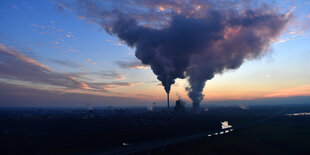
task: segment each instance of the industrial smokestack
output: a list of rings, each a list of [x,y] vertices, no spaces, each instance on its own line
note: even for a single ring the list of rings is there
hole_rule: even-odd
[[[193,105],[193,110],[194,112],[198,112],[200,108],[200,106],[199,108],[200,103],[194,102]]]
[[[78,6],[76,11],[82,14],[88,20],[98,24],[106,30],[109,34],[113,34],[129,46],[135,49],[135,56],[145,65],[149,65],[153,72],[164,87],[167,94],[169,109],[169,94],[171,86],[177,78],[182,79],[187,79],[189,84],[186,88],[189,97],[193,102],[193,109],[199,109],[200,101],[203,101],[204,96],[203,92],[206,81],[210,80],[217,74],[223,74],[226,70],[238,69],[244,62],[258,58],[266,54],[270,49],[270,45],[280,34],[291,17],[290,12],[284,13],[279,12],[272,6],[261,5],[261,7],[249,7],[253,3],[249,0],[242,3],[231,1],[220,2],[215,0],[201,1],[193,2],[189,1],[185,2],[176,0],[166,1],[147,0],[149,1],[134,0],[126,4],[116,1],[112,8],[104,6],[110,6],[110,1],[77,1]],[[155,11],[158,7],[171,8],[171,9]],[[197,2],[200,6],[197,10]],[[235,7],[237,3],[239,7]]]
[[[170,109],[169,102],[169,93],[167,93],[167,105],[168,109]]]

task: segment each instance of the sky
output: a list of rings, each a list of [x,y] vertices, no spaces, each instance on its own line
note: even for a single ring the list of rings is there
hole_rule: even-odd
[[[132,46],[118,32],[109,29],[115,15],[104,15],[92,10],[91,5],[77,1],[66,1],[44,0],[40,1],[4,0],[0,2],[0,17],[1,21],[0,30],[0,107],[51,106],[84,106],[90,104],[94,106],[147,106],[155,102],[164,106],[166,98],[166,91],[148,64],[142,62],[135,55],[137,48],[136,44]],[[310,1],[298,0],[294,1],[275,1],[265,9],[262,5],[263,11],[273,10],[290,18],[278,34],[268,42],[268,47],[258,56],[252,59],[245,59],[241,65],[232,69],[227,68],[220,72],[216,72],[214,77],[207,80],[202,92],[204,96],[202,104],[214,101],[218,102],[230,100],[244,101],[278,98],[286,98],[300,96],[310,96]],[[170,19],[158,14],[174,8],[174,3],[145,3],[137,0],[137,4],[126,5],[127,1],[109,1],[98,4],[98,9],[107,10],[111,6],[129,11],[123,15],[125,19],[136,16],[145,27],[161,30]],[[188,103],[192,102],[188,96],[187,89],[190,85],[188,81],[189,75],[182,79],[177,78],[171,86],[170,97],[172,103],[180,97]],[[198,1],[194,10],[199,10],[208,6]],[[177,12],[181,12],[192,11],[180,4]],[[131,13],[137,10],[148,13],[143,17],[139,14]],[[155,13],[144,11],[150,7]],[[236,1],[236,6],[243,1]]]

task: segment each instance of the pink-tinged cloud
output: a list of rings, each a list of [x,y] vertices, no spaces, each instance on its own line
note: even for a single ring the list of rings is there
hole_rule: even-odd
[[[118,77],[114,80],[125,80],[127,78],[122,74],[120,74],[119,77]]]
[[[119,41],[109,40],[105,40],[108,42],[110,42],[114,44],[112,45],[122,46],[126,46],[123,42]]]
[[[304,85],[302,86],[301,86],[294,88],[287,89],[281,90],[265,95],[265,97],[271,98],[272,97],[285,97],[302,96],[310,96],[310,85]]]
[[[119,65],[121,68],[128,69],[145,69],[150,67],[146,65],[143,65],[141,62],[137,61],[126,62],[124,61],[116,61],[115,63]]]
[[[5,53],[9,55],[13,56],[17,59],[24,62],[35,65],[47,70],[49,70],[51,69],[47,66],[39,63],[33,59],[28,57],[21,53],[13,49],[8,49],[4,44],[0,43],[0,52]]]
[[[100,91],[101,90],[105,90],[105,91],[109,89],[112,89],[124,87],[133,87],[134,85],[134,83],[126,82],[109,82],[105,83],[88,83],[89,86]]]

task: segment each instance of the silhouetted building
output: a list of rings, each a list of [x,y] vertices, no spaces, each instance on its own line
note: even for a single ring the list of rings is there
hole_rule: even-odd
[[[176,102],[176,106],[174,108],[175,111],[178,112],[184,112],[185,110],[185,102],[184,102],[180,99],[179,98]]]

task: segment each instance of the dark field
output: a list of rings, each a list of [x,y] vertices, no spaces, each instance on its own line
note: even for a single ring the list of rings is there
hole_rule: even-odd
[[[267,122],[254,126],[243,129],[237,130],[234,132],[225,135],[215,136],[206,139],[206,138],[191,142],[183,144],[179,144],[173,147],[167,148],[164,152],[156,150],[152,154],[300,154],[310,154],[310,116],[284,117],[280,117],[274,118]]]
[[[189,112],[181,113],[162,111],[161,110],[150,112],[143,108],[127,109],[101,109],[99,108],[89,111],[82,109],[2,109],[0,112],[0,124],[1,154],[102,154],[108,152],[114,152],[120,150],[124,150],[155,142],[164,142],[176,137],[181,137],[201,133],[212,133],[219,130],[221,125],[220,121],[228,121],[233,126],[234,131],[230,133],[222,135],[209,137],[203,137],[193,140],[169,145],[158,148],[149,149],[149,152],[153,154],[309,154],[310,146],[310,116],[287,116],[283,114],[302,112],[310,112],[310,106],[305,104],[300,105],[252,106],[247,109],[242,109],[238,107],[209,107],[208,111],[197,114]],[[134,154],[144,154],[148,151],[139,151]],[[123,143],[130,144],[123,147]]]

